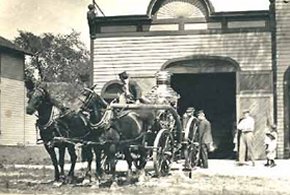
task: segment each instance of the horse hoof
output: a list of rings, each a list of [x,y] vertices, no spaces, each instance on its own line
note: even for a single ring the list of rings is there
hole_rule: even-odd
[[[61,187],[63,184],[63,182],[58,181],[54,181],[53,183],[53,187]]]
[[[67,176],[66,179],[66,183],[71,184],[75,183],[74,182],[74,177],[72,176]]]
[[[117,182],[114,181],[114,183],[113,181],[110,187],[111,189],[115,189],[119,187],[117,183]]]
[[[147,176],[146,175],[145,171],[144,170],[140,172],[138,180],[140,183],[144,183],[148,181],[149,181],[149,177]]]
[[[82,185],[85,186],[89,185],[91,183],[90,179],[85,178],[82,182]]]

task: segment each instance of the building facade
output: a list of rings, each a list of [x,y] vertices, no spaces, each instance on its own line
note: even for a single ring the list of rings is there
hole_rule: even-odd
[[[0,145],[35,145],[35,128],[32,126],[35,122],[35,118],[26,115],[25,109],[25,105],[27,100],[26,95],[24,84],[24,68],[25,54],[31,55],[29,53],[19,48],[4,38],[0,37],[0,104]]]
[[[278,143],[278,154],[280,158],[289,156],[289,90],[290,76],[288,72],[290,51],[290,26],[289,22],[290,17],[289,4],[282,0],[272,1],[269,10],[261,11],[226,12],[215,12],[213,7],[209,0],[152,0],[148,6],[146,15],[128,16],[96,17],[94,23],[91,38],[92,66],[93,82],[97,84],[97,90],[105,96],[115,92],[113,87],[117,82],[111,81],[117,79],[117,74],[125,70],[139,83],[146,94],[155,84],[155,73],[160,70],[166,70],[172,73],[171,85],[181,96],[178,105],[178,110],[181,115],[189,105],[204,110],[212,124],[214,140],[218,148],[213,157],[218,158],[230,158],[233,147],[233,132],[243,109],[249,109],[256,121],[254,145],[257,158],[264,158],[264,135],[267,124],[277,122],[279,138]]]

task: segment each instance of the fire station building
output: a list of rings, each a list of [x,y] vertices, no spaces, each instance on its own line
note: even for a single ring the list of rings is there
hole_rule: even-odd
[[[164,70],[171,72],[171,86],[180,96],[178,107],[179,114],[183,114],[187,107],[192,106],[198,109],[203,109],[212,125],[212,131],[215,143],[218,148],[213,157],[218,158],[229,158],[233,148],[233,132],[243,109],[249,109],[255,120],[255,130],[254,147],[257,158],[264,158],[264,138],[267,121],[278,124],[278,158],[289,157],[289,146],[290,138],[289,134],[290,60],[290,4],[282,0],[271,1],[269,10],[259,11],[224,12],[215,12],[214,8],[209,0],[151,0],[148,6],[146,15],[96,17],[91,28],[91,42],[93,83],[97,83],[97,90],[108,98],[112,97],[116,92],[115,86],[118,73],[126,70],[133,79],[137,81],[144,93],[148,92],[156,83],[155,75],[157,71]]]

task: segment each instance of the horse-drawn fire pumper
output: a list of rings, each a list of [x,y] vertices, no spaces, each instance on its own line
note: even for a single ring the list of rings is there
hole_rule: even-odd
[[[153,160],[154,168],[157,177],[169,174],[171,164],[173,161],[184,160],[185,168],[190,169],[196,165],[198,158],[198,145],[196,141],[197,134],[196,121],[192,120],[191,128],[183,128],[181,118],[177,112],[177,103],[179,96],[170,86],[170,79],[171,75],[167,72],[162,71],[157,73],[157,84],[146,96],[147,102],[129,104],[112,102],[109,104],[91,88],[86,88],[83,94],[79,99],[80,105],[77,110],[67,109],[55,118],[54,113],[55,104],[49,93],[43,84],[35,87],[29,94],[29,100],[26,113],[31,114],[38,110],[38,121],[36,125],[46,149],[50,155],[55,169],[55,180],[58,180],[63,172],[64,149],[67,147],[71,156],[72,162],[71,169],[68,175],[73,176],[76,159],[74,148],[75,144],[79,144],[90,151],[94,151],[96,158],[96,175],[100,175],[104,172],[108,171],[114,175],[119,153],[127,161],[129,170],[131,170],[133,162],[137,169],[144,169],[148,161]],[[60,152],[60,162],[57,162],[54,152],[53,147],[57,147],[63,152]],[[89,172],[92,159],[92,155],[87,158]],[[58,170],[58,163],[60,163],[61,171]]]
[[[170,86],[170,81],[171,73],[164,71],[156,73],[157,84],[146,96],[146,103],[133,103],[128,104],[124,103],[114,103],[114,100],[106,109],[106,113],[109,113],[109,120],[112,128],[116,130],[119,137],[117,147],[119,151],[126,148],[134,164],[137,169],[143,169],[148,161],[153,160],[154,168],[156,176],[163,176],[168,174],[170,170],[170,166],[173,161],[182,160],[186,169],[191,169],[196,165],[198,158],[198,143],[196,139],[197,132],[197,124],[193,124],[191,129],[184,130],[181,119],[177,112],[177,103],[179,96]],[[93,90],[87,90],[90,91],[92,96],[87,96],[84,102],[88,102],[93,96]],[[193,123],[197,121],[192,121]]]

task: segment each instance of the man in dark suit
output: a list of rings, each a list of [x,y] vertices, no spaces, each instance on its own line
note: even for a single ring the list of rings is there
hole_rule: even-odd
[[[200,110],[197,115],[199,120],[198,130],[199,136],[200,151],[200,155],[201,167],[204,168],[208,168],[208,151],[213,149],[211,149],[213,142],[211,130],[211,126],[210,122],[206,119],[205,114],[202,110]]]
[[[126,100],[127,103],[133,103],[140,99],[140,98],[142,94],[141,88],[139,86],[136,82],[136,81],[130,79],[129,76],[125,70],[124,72],[120,73],[119,76],[120,80],[122,81],[123,87],[122,89],[124,93]]]

